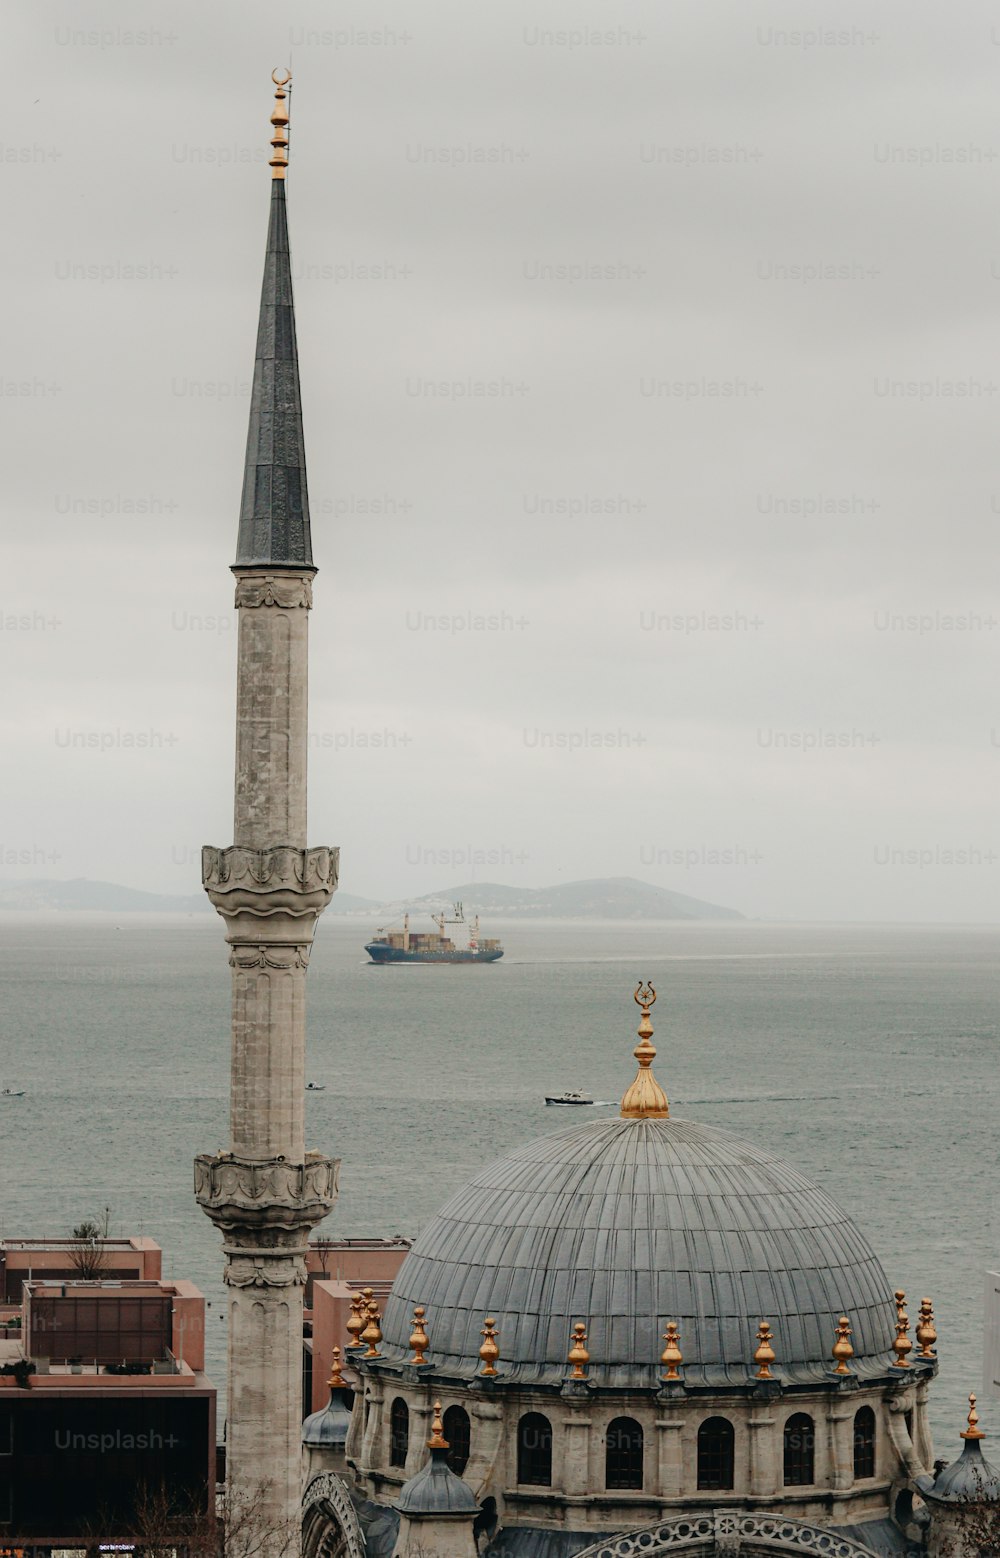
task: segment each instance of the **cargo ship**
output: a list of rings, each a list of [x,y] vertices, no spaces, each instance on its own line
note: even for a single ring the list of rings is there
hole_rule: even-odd
[[[466,923],[462,903],[456,903],[451,917],[443,913],[430,916],[438,928],[436,932],[415,932],[410,930],[409,914],[404,915],[402,930],[380,928],[365,948],[374,964],[416,963],[492,963],[503,957],[503,948],[498,938],[480,938],[478,914],[469,922],[469,939],[467,947],[458,947],[445,930],[446,925]]]

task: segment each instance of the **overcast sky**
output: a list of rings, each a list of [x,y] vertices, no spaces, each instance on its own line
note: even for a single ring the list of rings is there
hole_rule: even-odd
[[[3,878],[88,876],[168,892],[197,891],[201,843],[230,843],[236,642],[232,576],[267,210],[271,68],[294,68],[289,206],[315,553],[319,568],[312,619],[310,842],[341,844],[343,889],[380,898],[480,879],[529,884],[628,874],[771,918],[996,920],[1000,871],[998,662],[1000,27],[995,7],[611,1],[480,6],[455,3],[48,5],[6,7],[4,367]]]

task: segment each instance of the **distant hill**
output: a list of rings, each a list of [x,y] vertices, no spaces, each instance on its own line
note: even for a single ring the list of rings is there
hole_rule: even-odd
[[[423,896],[386,903],[337,891],[327,912],[335,914],[362,914],[391,920],[406,910],[428,915],[461,900],[468,912],[510,917],[658,920],[743,920],[740,912],[625,876],[563,883],[535,889],[492,883],[466,883]],[[158,894],[114,884],[80,878],[67,881],[41,880],[20,883],[0,882],[0,910],[102,910],[107,912],[206,913],[212,910],[205,894],[177,895]]]
[[[738,921],[746,917],[737,911],[629,877],[614,877],[562,883],[543,888],[516,888],[494,883],[467,883],[406,902],[401,907],[428,912],[461,900],[467,911],[511,917],[704,920]]]
[[[206,894],[176,895],[157,894],[110,883],[79,878],[67,881],[39,880],[20,883],[0,882],[0,910],[102,910],[115,913],[146,912],[169,913],[192,913],[213,912]],[[339,892],[334,897],[328,912],[345,914],[370,911],[379,908],[377,901]]]

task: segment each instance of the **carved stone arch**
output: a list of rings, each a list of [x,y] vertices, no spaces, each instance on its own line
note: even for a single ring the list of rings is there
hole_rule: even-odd
[[[803,1554],[818,1558],[877,1558],[871,1549],[830,1530],[778,1515],[759,1516],[731,1510],[717,1510],[704,1516],[676,1517],[652,1526],[607,1539],[583,1550],[576,1558],[651,1558],[660,1554],[684,1553],[686,1558],[712,1558],[716,1555],[731,1555],[735,1558],[755,1558],[759,1554]]]
[[[366,1558],[366,1546],[360,1524],[345,1482],[334,1473],[323,1473],[312,1479],[305,1491],[302,1514],[302,1558]]]

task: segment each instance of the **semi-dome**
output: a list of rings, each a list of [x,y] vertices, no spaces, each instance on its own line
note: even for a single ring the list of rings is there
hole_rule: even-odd
[[[658,1374],[665,1322],[677,1321],[687,1384],[747,1384],[760,1321],[772,1325],[778,1372],[791,1382],[827,1375],[839,1317],[849,1316],[855,1353],[852,1366],[861,1377],[884,1373],[891,1361],[896,1312],[888,1280],[866,1239],[829,1195],[773,1155],[711,1127],[668,1117],[664,1110],[590,1122],[537,1139],[480,1171],[423,1230],[398,1274],[385,1310],[383,1352],[389,1359],[404,1359],[413,1305],[425,1305],[429,1361],[442,1373],[470,1377],[477,1371],[484,1316],[497,1320],[501,1375],[527,1383],[563,1379],[573,1323],[586,1323],[592,1381],[611,1387],[653,1386]]]

